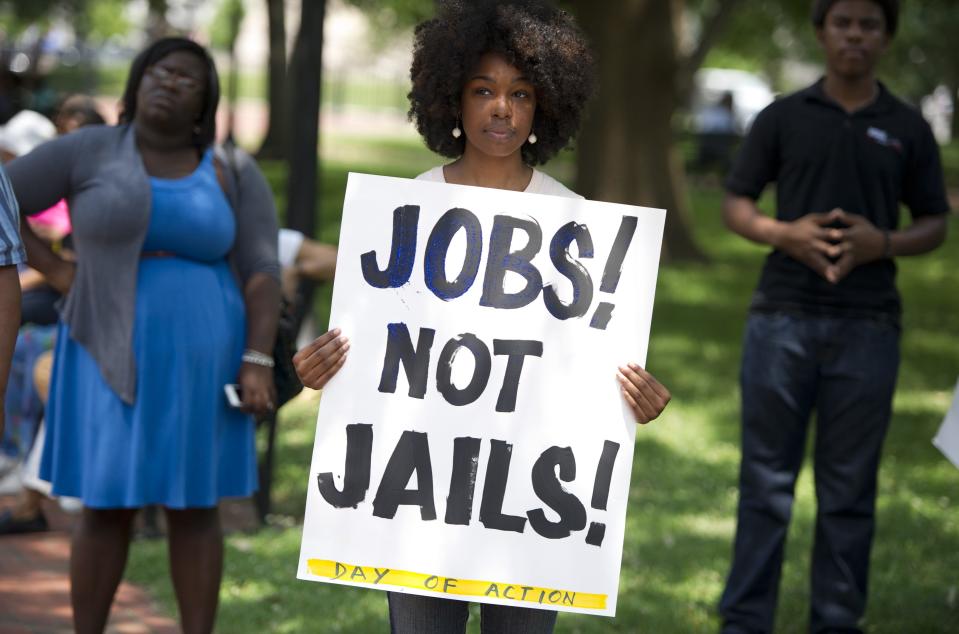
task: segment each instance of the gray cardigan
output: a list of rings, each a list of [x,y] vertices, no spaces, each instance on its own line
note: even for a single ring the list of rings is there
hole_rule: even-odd
[[[59,310],[72,338],[83,346],[96,361],[105,380],[124,402],[133,404],[136,392],[136,366],[132,343],[138,267],[151,213],[151,187],[130,125],[114,126],[90,126],[43,144],[30,153],[9,163],[7,170],[23,214],[34,215],[66,197],[70,211],[77,262],[75,279]],[[235,152],[234,170],[224,169],[228,197],[235,212],[237,231],[230,259],[241,288],[254,273],[265,273],[279,280],[280,269],[277,257],[277,222],[272,193],[252,158],[240,151]]]

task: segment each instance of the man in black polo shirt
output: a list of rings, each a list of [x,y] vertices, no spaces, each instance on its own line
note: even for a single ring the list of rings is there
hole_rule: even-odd
[[[814,467],[818,507],[812,565],[810,631],[815,632],[858,632],[866,603],[869,555],[873,533],[877,474],[882,443],[888,426],[899,359],[900,298],[896,289],[894,257],[927,253],[945,240],[947,204],[937,148],[930,129],[917,112],[896,99],[876,79],[875,66],[894,34],[898,18],[898,0],[815,0],[812,19],[826,59],[826,76],[814,85],[772,104],[757,117],[728,180],[723,212],[727,226],[747,239],[772,246],[751,305],[745,336],[741,374],[743,435],[738,520],[732,567],[720,605],[724,633],[772,632],[785,539],[811,411],[817,414]],[[777,213],[774,219],[760,212],[755,201],[769,182],[776,182]],[[899,202],[911,211],[911,225],[899,229]]]

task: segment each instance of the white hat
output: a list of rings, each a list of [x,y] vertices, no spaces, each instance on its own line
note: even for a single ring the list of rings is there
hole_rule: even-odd
[[[51,121],[37,112],[28,110],[22,110],[8,121],[6,125],[0,127],[0,150],[4,150],[16,156],[21,156],[27,154],[38,145],[55,137],[57,130]]]

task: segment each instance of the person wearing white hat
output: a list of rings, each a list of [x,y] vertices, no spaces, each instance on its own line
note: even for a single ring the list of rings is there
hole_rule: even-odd
[[[54,305],[60,296],[37,271],[21,263],[19,267],[19,284],[22,294],[18,333],[12,359],[9,384],[5,390],[5,417],[8,423],[6,431],[0,435],[0,494],[17,494],[16,504],[0,513],[0,536],[4,535],[47,530],[48,526],[41,509],[41,502],[49,493],[49,484],[38,479],[38,458],[30,464],[29,456],[38,457],[43,443],[42,401],[32,378],[36,373],[39,355],[51,349],[55,340],[57,313]],[[39,113],[25,110],[16,115],[0,128],[0,156],[5,161],[27,154],[40,144],[57,136],[58,130],[55,124]],[[27,219],[34,233],[53,245],[58,245],[72,231],[65,199],[53,207]],[[90,123],[103,122],[102,116],[92,117],[81,111],[70,129]],[[86,104],[82,96],[65,100],[60,113],[70,116],[69,105],[73,103]],[[77,501],[72,498],[59,498],[60,505],[66,509],[76,509]]]
[[[15,115],[4,125],[0,127],[0,160],[4,163],[30,151],[37,145],[56,136],[55,127],[51,121],[37,112],[25,110]],[[4,276],[17,275],[16,292],[16,320],[8,326],[3,322],[3,338],[12,337],[10,352],[6,364],[0,364],[0,389],[0,404],[5,408],[11,401],[6,400],[7,379],[14,356],[15,344],[23,315],[24,282],[21,273],[27,269],[25,256],[13,261],[8,258],[0,259],[0,264],[4,269]],[[6,490],[10,483],[18,479],[12,472],[19,462],[17,447],[10,434],[10,429],[4,429],[3,421],[5,416],[0,419],[0,476],[8,475],[12,478],[0,478],[0,491]],[[0,250],[12,253],[10,244],[20,245],[18,207],[13,192],[8,183],[4,183],[5,199],[0,203],[13,218],[4,221],[0,243]],[[3,287],[4,302],[9,303],[7,296],[11,288]],[[22,254],[24,247],[19,247]]]
[[[32,150],[36,146],[56,136],[56,128],[50,120],[41,114],[31,110],[23,110],[11,118],[6,125],[0,127],[0,160],[5,163]]]

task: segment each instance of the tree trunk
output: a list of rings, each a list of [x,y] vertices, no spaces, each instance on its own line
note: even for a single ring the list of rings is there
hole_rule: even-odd
[[[299,231],[310,238],[316,236],[320,228],[317,223],[319,122],[321,94],[323,33],[326,0],[302,0],[301,22],[294,50],[290,73],[293,88],[291,92],[292,122],[290,141],[288,145],[287,226]],[[312,282],[304,278],[299,285],[294,311],[297,328],[311,308],[314,286]]]
[[[301,22],[291,64],[292,90],[292,133],[288,156],[289,165],[287,226],[313,237],[316,227],[318,151],[322,61],[323,29],[326,0],[302,1]]]
[[[576,0],[570,4],[575,7],[581,26],[590,37],[598,58],[599,91],[585,120],[578,147],[577,190],[590,199],[665,208],[667,212],[663,249],[663,257],[675,261],[706,261],[705,255],[695,242],[690,227],[688,202],[684,194],[685,178],[681,160],[674,144],[672,118],[678,104],[681,64],[677,40],[677,21],[681,18],[683,6],[681,0],[626,0],[618,2],[592,2],[588,0]]]
[[[235,142],[236,111],[238,103],[238,77],[239,73],[238,64],[237,45],[238,37],[244,14],[242,5],[238,2],[233,5],[229,15],[229,73],[227,87],[228,113],[227,131],[226,140],[231,143]]]
[[[151,42],[166,36],[170,34],[171,28],[166,16],[168,9],[168,0],[148,0],[148,16],[146,29],[148,40]]]
[[[284,0],[266,0],[268,9],[269,35],[268,84],[268,96],[269,116],[266,134],[256,155],[258,159],[272,159],[284,157],[287,152],[288,125],[289,119],[288,115],[286,79],[287,71],[285,12]]]

